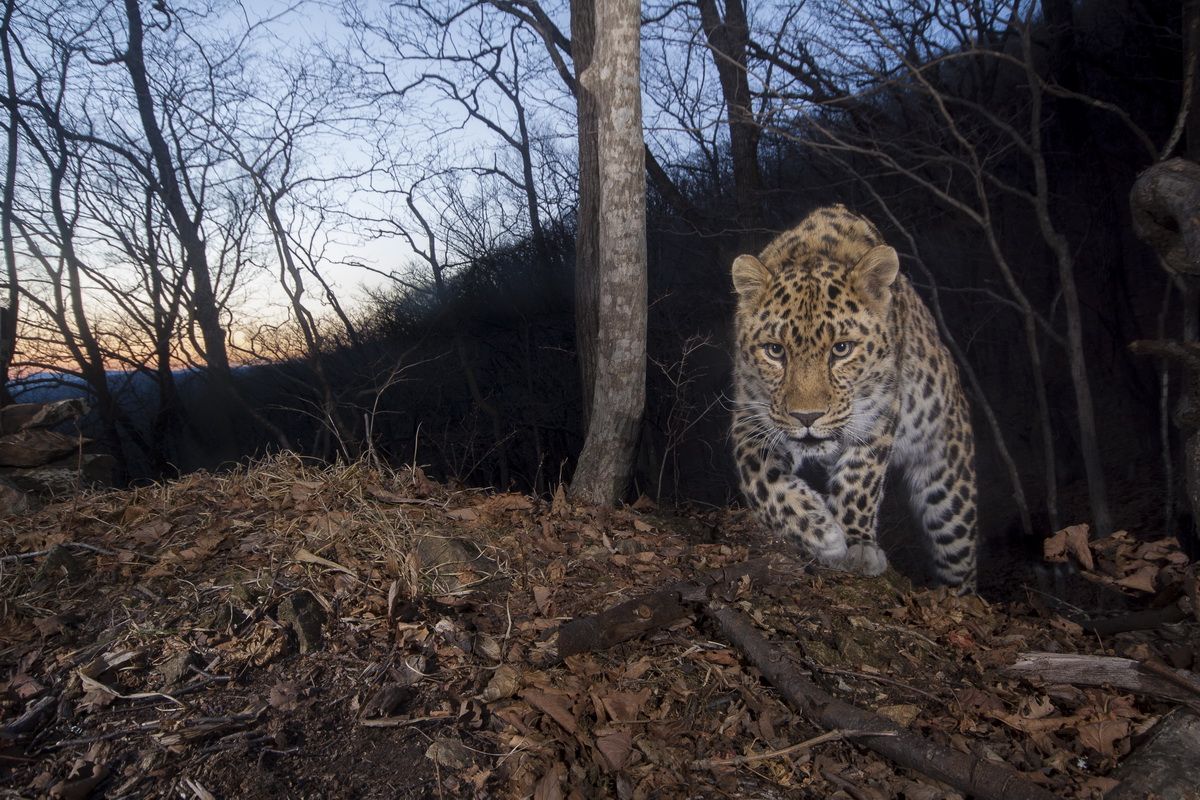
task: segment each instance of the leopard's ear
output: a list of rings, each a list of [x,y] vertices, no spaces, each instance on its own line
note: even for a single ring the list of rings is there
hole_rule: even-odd
[[[854,283],[862,298],[878,311],[885,311],[891,300],[891,288],[895,281],[899,270],[898,253],[891,247],[882,245],[873,248],[857,263],[852,272]]]
[[[745,254],[737,257],[734,261],[732,267],[732,277],[734,288],[742,301],[751,301],[765,288],[773,274],[756,256]]]

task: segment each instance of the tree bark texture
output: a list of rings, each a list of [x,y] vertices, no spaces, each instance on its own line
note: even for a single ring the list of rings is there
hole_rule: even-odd
[[[754,233],[762,228],[761,203],[764,195],[758,160],[758,147],[761,131],[752,109],[747,64],[749,32],[743,0],[726,0],[724,19],[720,14],[716,0],[700,0],[701,23],[716,66],[727,110],[735,197],[742,241],[752,250]]]
[[[1086,686],[1110,686],[1137,693],[1179,702],[1195,702],[1200,699],[1200,693],[1187,689],[1188,681],[1196,678],[1183,670],[1175,670],[1178,676],[1174,680],[1144,670],[1138,661],[1127,658],[1043,652],[1020,653],[1017,661],[1003,670],[1007,675],[1036,680],[1046,684],[1068,684]]]
[[[591,89],[582,84],[581,78],[592,62],[595,36],[595,0],[571,0],[571,54],[575,72],[575,88],[577,106],[579,175],[576,243],[575,248],[575,337],[582,392],[583,428],[585,435],[589,427],[596,373],[596,347],[598,332],[599,281],[598,245],[600,177],[599,173],[596,100]]]
[[[1200,715],[1183,709],[1176,709],[1164,717],[1147,735],[1145,742],[1123,762],[1112,776],[1118,778],[1122,783],[1105,794],[1105,800],[1141,800],[1148,797],[1154,797],[1160,800],[1187,800],[1196,796],[1196,788],[1200,783]]]
[[[1200,281],[1200,164],[1180,157],[1153,165],[1139,175],[1131,190],[1130,201],[1135,233],[1158,253],[1164,266],[1173,276],[1192,281]]]
[[[596,369],[588,431],[572,485],[572,493],[581,500],[600,505],[613,505],[622,497],[628,481],[644,406],[646,381],[647,263],[645,216],[645,164],[640,95],[640,7],[637,0],[596,0],[594,21],[596,34],[592,63],[580,74],[580,86],[596,100],[599,177],[598,274],[598,323],[596,345]]]

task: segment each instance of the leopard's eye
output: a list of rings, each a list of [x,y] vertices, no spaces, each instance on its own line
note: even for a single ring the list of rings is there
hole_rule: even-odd
[[[782,344],[775,342],[769,342],[762,346],[765,353],[769,359],[776,361],[782,361],[785,356],[785,349]]]
[[[831,355],[835,358],[845,358],[853,351],[855,343],[851,341],[841,341],[834,344],[831,349]]]

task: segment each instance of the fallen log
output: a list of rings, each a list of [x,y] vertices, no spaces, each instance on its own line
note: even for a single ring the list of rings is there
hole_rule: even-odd
[[[748,577],[758,587],[777,581],[783,573],[781,561],[773,561],[774,557],[762,557],[708,572],[686,581],[682,581],[622,603],[593,616],[573,619],[558,627],[538,649],[538,658],[546,663],[555,663],[572,655],[603,650],[653,631],[665,628],[696,613],[696,604],[705,602],[717,592]]]
[[[1105,800],[1139,800],[1151,796],[1166,800],[1185,800],[1196,797],[1196,787],[1200,785],[1200,716],[1183,709],[1176,709],[1162,718],[1147,735],[1146,741],[1122,763],[1112,776],[1122,782],[1105,795]]]
[[[1114,635],[1118,633],[1153,629],[1165,624],[1173,624],[1186,619],[1189,615],[1178,604],[1133,612],[1117,617],[1087,618],[1071,618],[1086,631],[1102,636]]]
[[[792,706],[809,720],[826,730],[877,731],[880,735],[860,734],[856,741],[902,766],[913,769],[951,786],[964,794],[985,800],[1053,800],[1055,795],[1024,778],[1010,767],[982,760],[929,741],[883,717],[839,700],[818,687],[793,667],[782,651],[759,634],[749,618],[732,608],[709,602],[703,612],[720,627],[725,639],[739,649]]]
[[[1032,677],[1049,684],[1065,684],[1091,686],[1108,685],[1119,689],[1192,705],[1200,702],[1200,688],[1196,687],[1197,678],[1184,670],[1173,670],[1168,667],[1148,668],[1140,662],[1132,659],[1116,657],[1040,652],[1020,653],[1017,661],[1003,670],[1003,674],[1027,679]]]

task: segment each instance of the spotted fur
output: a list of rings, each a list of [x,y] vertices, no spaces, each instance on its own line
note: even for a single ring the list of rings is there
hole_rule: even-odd
[[[887,558],[875,540],[878,511],[889,466],[905,477],[912,509],[930,541],[936,575],[944,582],[970,591],[976,579],[976,490],[973,435],[967,405],[954,364],[928,310],[899,269],[898,257],[872,224],[840,205],[816,210],[792,230],[777,237],[759,256],[741,255],[733,262],[732,277],[737,295],[736,395],[732,429],[742,489],[761,523],[829,565],[873,576],[887,569]],[[807,476],[811,465],[825,472],[828,486],[824,492]]]

